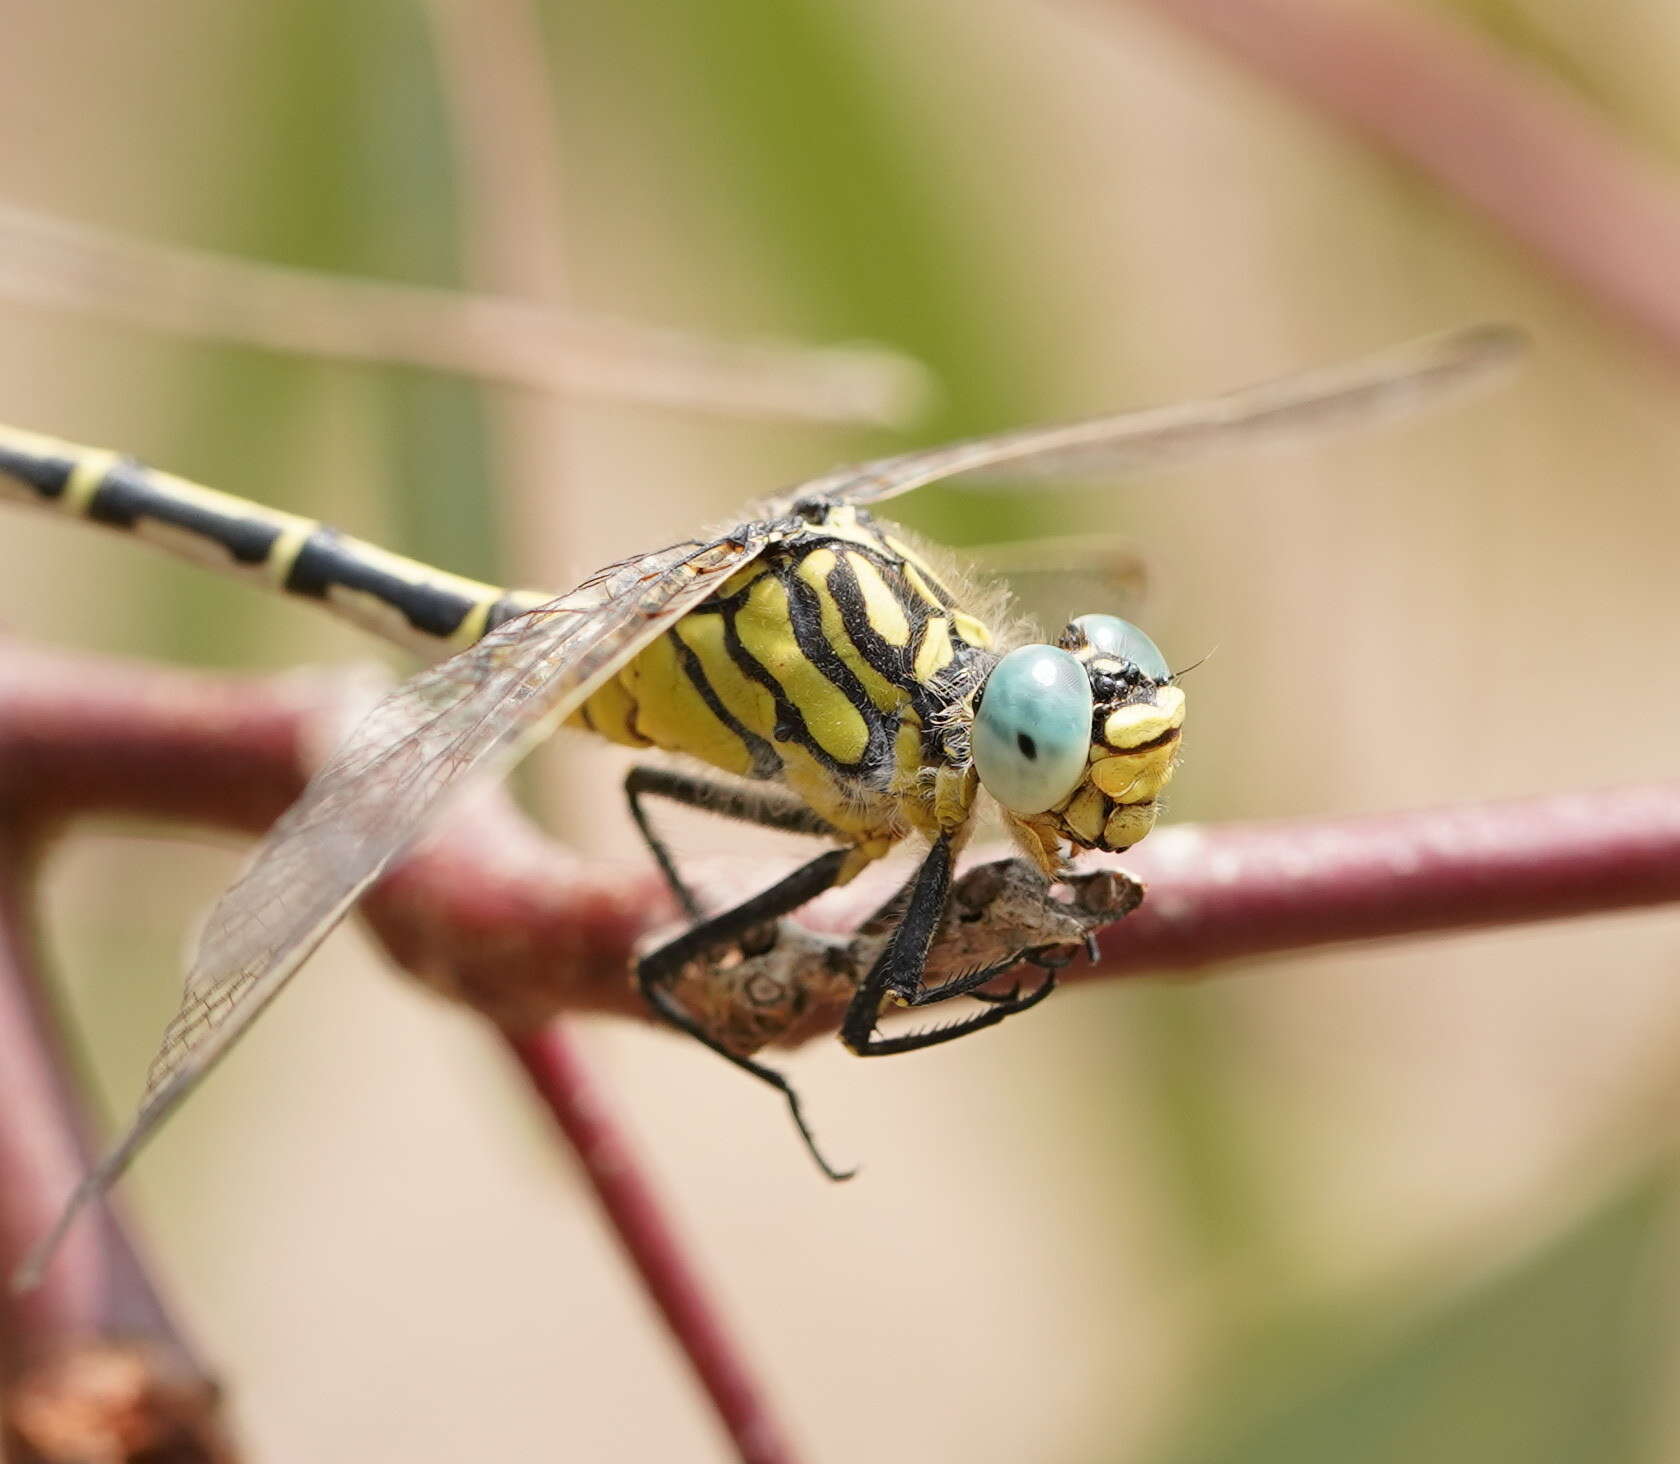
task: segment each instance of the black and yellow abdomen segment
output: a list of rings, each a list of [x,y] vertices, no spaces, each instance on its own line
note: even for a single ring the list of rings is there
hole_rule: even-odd
[[[444,572],[338,533],[320,522],[268,508],[150,468],[116,454],[0,426],[0,497],[50,509],[133,535],[208,568],[317,601],[337,615],[397,643],[433,657],[466,647],[502,620],[541,601],[529,592],[514,593]]]
[[[743,778],[784,780],[826,817],[848,830],[879,827],[884,807],[912,794],[925,764],[938,758],[927,732],[933,721],[991,638],[984,625],[956,607],[932,571],[855,509],[835,509],[822,521],[772,546],[593,695],[572,721],[626,745],[680,752]]]

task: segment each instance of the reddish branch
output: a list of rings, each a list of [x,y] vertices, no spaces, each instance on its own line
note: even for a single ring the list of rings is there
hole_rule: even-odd
[[[1150,885],[1144,907],[1105,934],[1099,976],[1191,969],[1214,962],[1354,940],[1397,937],[1626,909],[1680,899],[1680,788],[1679,782],[1354,818],[1166,828],[1119,861]],[[240,680],[0,645],[0,801],[24,802],[36,820],[58,822],[88,815],[130,815],[252,833],[267,827],[302,788],[305,753],[330,698],[324,681],[313,690],[297,677]],[[540,832],[501,796],[477,798],[379,884],[362,908],[393,958],[413,975],[471,1001],[510,1029],[531,1028],[561,1010],[642,1014],[624,974],[634,943],[675,913],[651,867],[581,859]],[[864,894],[824,906],[819,922],[838,929],[875,902]]]
[[[0,1286],[0,1455],[19,1464],[68,1464],[72,1461],[166,1459],[178,1464],[231,1464],[235,1456],[217,1415],[217,1390],[176,1330],[110,1207],[101,1204],[68,1243],[65,1255],[38,1290],[13,1297]],[[12,799],[0,812],[0,1264],[10,1264],[41,1234],[81,1175],[87,1159],[65,1055],[48,1022],[35,957],[33,878],[38,843],[29,820]]]
[[[1680,190],[1673,172],[1544,71],[1498,48],[1423,0],[1144,0],[1151,8],[1416,166],[1521,242],[1545,263],[1657,342],[1670,355],[1680,354],[1680,279],[1672,265],[1680,253]],[[1117,0],[1094,0],[1104,10]]]
[[[1680,783],[1360,818],[1165,829],[1123,861],[1150,885],[1144,907],[1104,935],[1102,964],[1069,976],[1194,969],[1214,962],[1345,941],[1543,920],[1680,900]],[[557,1011],[638,1012],[624,973],[635,942],[674,914],[652,869],[584,861],[547,839],[500,794],[474,798],[374,889],[362,908],[395,961],[430,985],[470,1001],[507,1029],[517,1057],[576,1149],[620,1237],[746,1459],[789,1458],[604,1106],[559,1034],[532,1035]],[[11,813],[4,952],[15,968],[27,946],[25,866],[39,832],[87,816],[136,815],[250,834],[267,826],[298,793],[332,695],[326,680],[224,678],[0,644],[0,810]],[[30,974],[0,971],[0,1013],[0,1263],[9,1263],[69,1187],[79,1162],[62,1065],[46,1062]],[[95,1257],[60,1267],[75,1277],[10,1316],[12,1336],[36,1342],[80,1331],[174,1339],[121,1234],[108,1221],[79,1243]],[[874,902],[862,895],[824,908],[823,921],[842,926]]]
[[[741,1460],[748,1464],[783,1464],[794,1457],[750,1372],[744,1366],[669,1222],[584,1058],[560,1023],[531,1036],[509,1038],[512,1050],[573,1149],[627,1255],[680,1347],[691,1361]]]

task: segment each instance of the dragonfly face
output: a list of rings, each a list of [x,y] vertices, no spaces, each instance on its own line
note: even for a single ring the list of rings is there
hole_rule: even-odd
[[[1120,852],[1147,835],[1155,820],[1159,797],[1175,767],[1186,702],[1162,654],[1140,629],[1114,616],[1086,615],[1066,626],[1057,646],[1027,645],[1000,659],[977,699],[972,739],[974,761],[982,785],[999,802],[1015,834],[1049,875],[1060,869],[1062,846]]]

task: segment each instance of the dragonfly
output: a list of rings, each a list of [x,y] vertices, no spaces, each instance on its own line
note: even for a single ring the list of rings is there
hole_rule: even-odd
[[[462,790],[500,776],[562,724],[678,761],[634,765],[624,784],[630,815],[686,921],[679,933],[638,954],[631,977],[652,1014],[779,1092],[808,1150],[831,1179],[850,1177],[823,1157],[790,1081],[679,997],[714,953],[775,923],[909,841],[921,851],[914,871],[853,957],[839,1039],[861,1057],[906,1053],[972,1035],[1037,1006],[1056,986],[1053,962],[1000,991],[996,986],[1030,951],[929,977],[928,956],[951,906],[957,860],[984,807],[994,809],[1045,894],[1083,850],[1124,852],[1150,832],[1177,762],[1186,700],[1168,660],[1139,626],[1106,612],[1074,616],[1053,642],[1024,640],[874,507],[932,483],[1042,472],[1071,478],[1176,465],[1223,449],[1397,416],[1486,380],[1522,349],[1519,332],[1483,325],[1204,399],[983,437],[840,468],[751,505],[734,525],[608,565],[562,595],[484,585],[385,551],[322,525],[157,471],[119,454],[0,427],[0,497],[129,533],[209,567],[304,599],[437,660],[377,703],[328,758],[211,912],[131,1125],[80,1185],[20,1278],[35,1280],[79,1211],[115,1181],[162,1122],[191,1094],[367,889]],[[660,801],[822,841],[822,852],[730,908],[707,910],[649,814]],[[924,1009],[969,996],[978,1009],[930,1029],[882,1032],[880,1018],[894,1008]]]

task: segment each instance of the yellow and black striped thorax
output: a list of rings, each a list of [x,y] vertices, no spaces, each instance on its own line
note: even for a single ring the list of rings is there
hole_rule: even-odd
[[[937,572],[893,528],[858,510],[817,501],[784,522],[766,551],[638,656],[587,703],[575,720],[616,741],[686,753],[743,778],[784,778],[830,815],[829,803],[905,787],[927,768],[967,761],[958,713],[995,663],[991,631],[962,605]]]
[[[542,597],[526,592],[512,593],[430,567],[350,537],[317,521],[272,509],[158,471],[119,455],[11,429],[0,430],[0,497],[11,497],[136,535],[197,563],[325,604],[337,614],[387,638],[433,656],[469,646],[499,622],[536,604]]]

